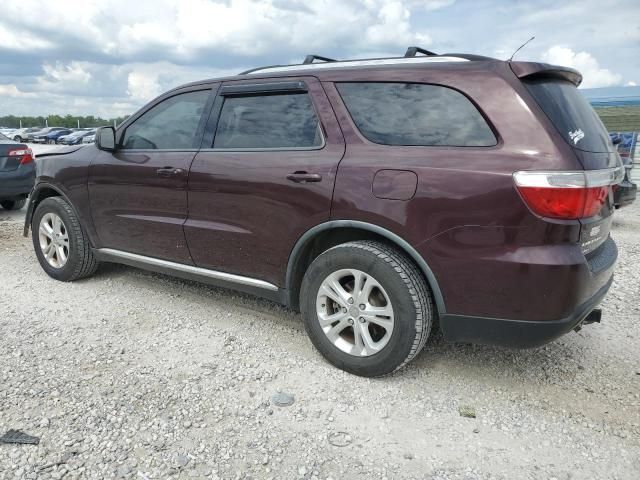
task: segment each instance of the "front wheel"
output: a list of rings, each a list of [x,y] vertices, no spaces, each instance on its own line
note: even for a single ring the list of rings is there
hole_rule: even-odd
[[[79,220],[72,208],[65,200],[59,197],[50,197],[42,201],[35,210],[31,224],[33,245],[40,264],[47,274],[53,278],[63,281],[71,281],[92,275],[97,268],[98,263],[94,256],[86,234],[83,230]]]
[[[306,330],[314,345],[330,363],[350,373],[368,377],[380,376],[393,372],[413,359],[424,346],[431,330],[434,313],[433,304],[429,290],[423,276],[412,261],[396,249],[381,242],[371,241],[355,241],[336,246],[323,253],[312,262],[306,273],[301,286],[300,303]]]

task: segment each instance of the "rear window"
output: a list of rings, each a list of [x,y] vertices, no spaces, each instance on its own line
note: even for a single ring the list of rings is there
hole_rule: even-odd
[[[608,134],[598,116],[588,102],[573,84],[567,81],[549,80],[524,81],[525,86],[565,140],[576,149],[592,152],[608,152],[614,150]]]
[[[455,146],[472,147],[497,145],[496,137],[481,114],[468,98],[456,90],[436,85],[403,83],[341,83],[336,85],[350,114],[361,133],[369,140],[375,143],[400,146]]]

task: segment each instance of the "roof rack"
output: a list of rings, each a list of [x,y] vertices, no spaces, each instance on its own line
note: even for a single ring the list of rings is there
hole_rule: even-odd
[[[491,58],[478,55],[452,53],[454,54],[437,54],[431,51],[415,46],[411,46],[406,49],[405,56],[346,60],[338,60],[331,58],[318,55],[307,55],[302,64],[284,65],[272,65],[254,68],[240,73],[242,75],[262,71],[289,71],[307,68],[320,69],[338,67],[346,67],[360,65],[372,65],[397,64],[408,63],[406,64],[456,61],[495,60]]]
[[[318,55],[311,54],[306,56],[303,62],[303,66],[305,64],[311,64],[316,60],[320,60],[324,62],[334,62],[338,60]]]
[[[407,57],[413,57],[417,56],[417,53],[420,53],[426,56],[437,56],[437,54],[428,50],[415,46],[412,46],[408,47],[404,55],[405,59]]]

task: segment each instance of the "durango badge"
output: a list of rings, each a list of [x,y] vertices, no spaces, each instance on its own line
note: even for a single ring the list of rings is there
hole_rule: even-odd
[[[583,131],[580,129],[578,129],[574,131],[569,131],[569,135],[570,137],[574,142],[574,144],[577,144],[579,140],[583,139],[585,135]]]

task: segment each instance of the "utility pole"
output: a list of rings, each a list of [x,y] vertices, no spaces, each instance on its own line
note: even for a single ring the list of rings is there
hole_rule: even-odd
[[[22,126],[22,120],[20,119],[19,121],[20,129],[24,128]]]
[[[78,118],[77,123],[77,128],[80,129],[80,122]]]
[[[48,118],[49,117],[45,118],[45,126],[48,127]]]

